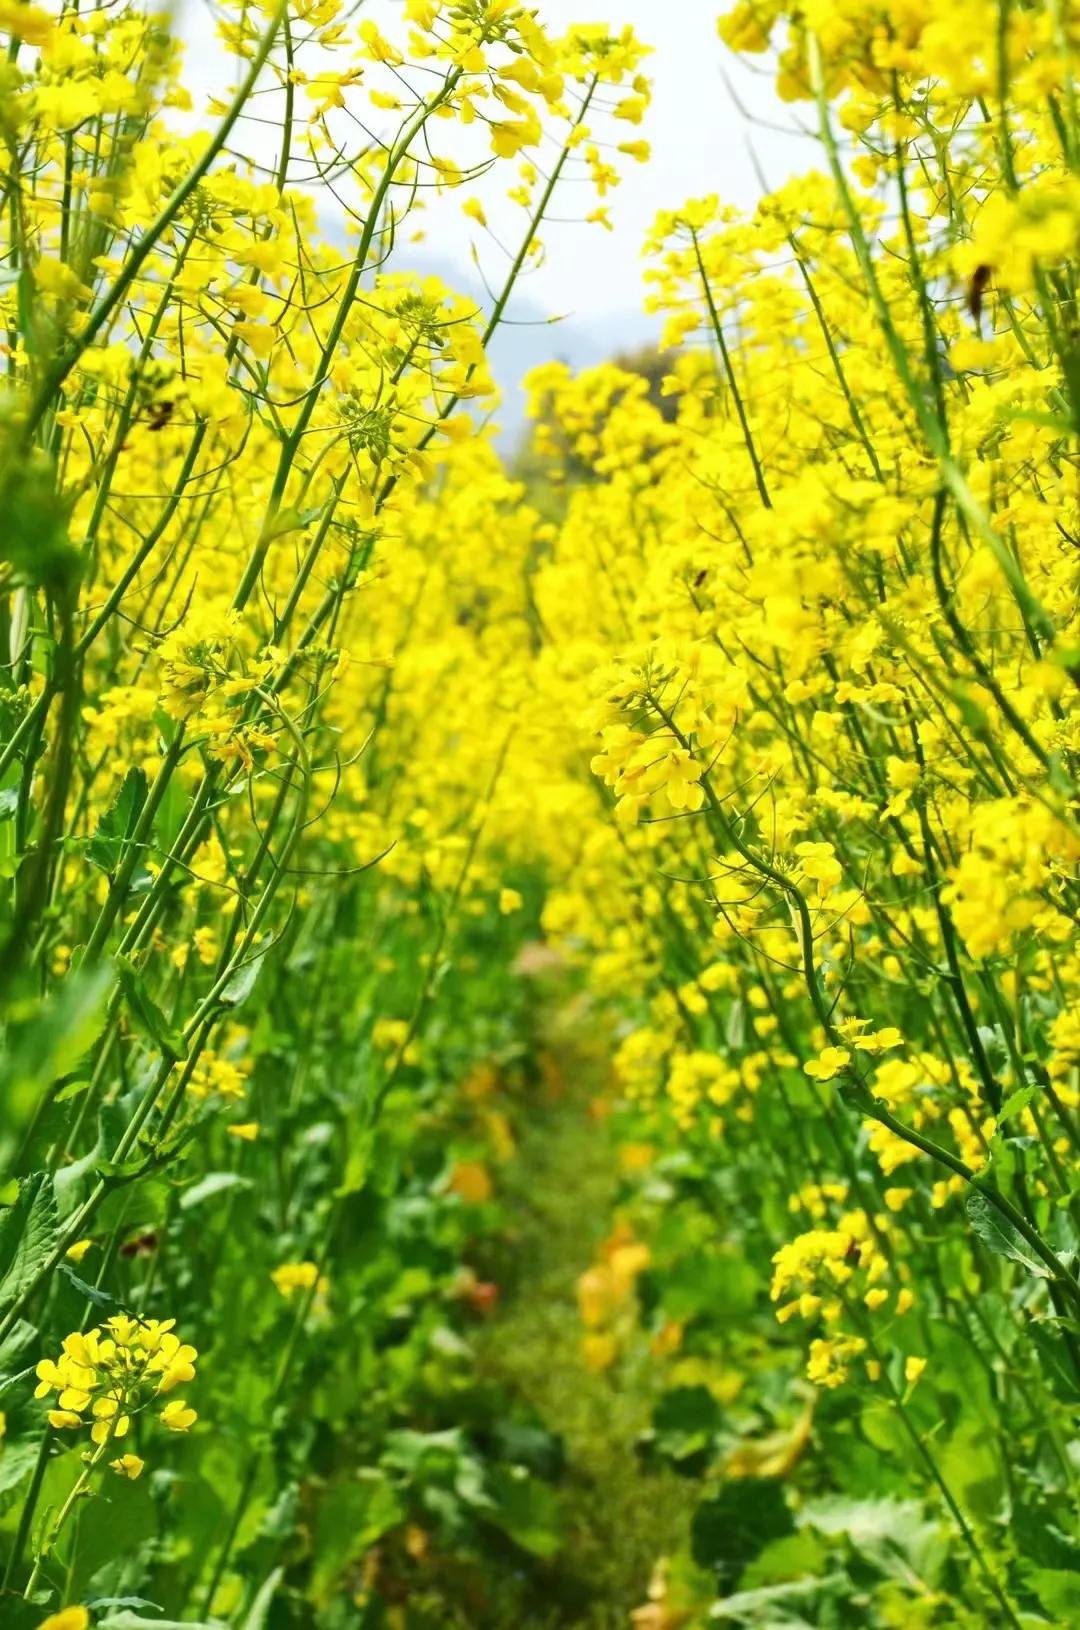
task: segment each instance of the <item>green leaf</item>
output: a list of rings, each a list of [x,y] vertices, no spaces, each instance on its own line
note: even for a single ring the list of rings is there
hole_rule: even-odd
[[[68,533],[68,504],[59,491],[53,459],[36,452],[29,457],[7,458],[0,476],[0,559],[11,566],[14,583],[44,587],[59,595],[70,593],[81,576],[82,564],[79,552],[72,546]],[[20,324],[30,350],[34,343],[33,312],[28,308]],[[33,285],[26,267],[19,281],[20,304]]]
[[[315,1519],[312,1589],[316,1602],[325,1603],[336,1594],[340,1578],[354,1561],[362,1557],[380,1538],[404,1519],[406,1511],[388,1478],[381,1472],[366,1469],[354,1480],[336,1485],[326,1490]]]
[[[800,1524],[830,1538],[847,1537],[856,1553],[886,1574],[901,1579],[911,1578],[912,1572],[933,1583],[948,1553],[948,1539],[940,1523],[927,1519],[922,1503],[915,1500],[901,1500],[888,1496],[876,1498],[849,1498],[843,1495],[827,1495],[807,1503],[799,1513]]]
[[[271,1572],[257,1592],[247,1613],[242,1622],[241,1630],[264,1630],[267,1616],[285,1571],[281,1566]]]
[[[36,1339],[38,1334],[36,1327],[25,1320],[19,1319],[0,1345],[0,1374],[7,1375]]]
[[[736,1318],[749,1312],[754,1306],[760,1291],[760,1276],[743,1257],[732,1251],[714,1249],[690,1255],[673,1265],[664,1275],[662,1287],[663,1306],[668,1318],[684,1324],[697,1317]]]
[[[761,1552],[765,1545],[794,1532],[794,1522],[786,1501],[782,1483],[776,1479],[746,1478],[729,1480],[699,1506],[693,1520],[691,1538],[693,1559],[700,1566],[714,1570],[722,1587],[733,1585],[747,1564]]]
[[[15,1301],[32,1283],[54,1248],[58,1235],[57,1212],[51,1173],[38,1172],[20,1180],[17,1200],[0,1217],[0,1306],[6,1306]]]
[[[323,513],[325,505],[301,510],[292,507],[279,510],[267,524],[263,534],[264,540],[273,540],[305,528],[320,518]]]
[[[684,1462],[710,1450],[721,1423],[720,1408],[714,1396],[705,1386],[678,1386],[663,1394],[654,1409],[653,1424],[656,1445],[662,1454],[677,1462]]]
[[[218,999],[223,1007],[236,1008],[242,1005],[252,993],[260,972],[263,960],[269,948],[268,944],[235,970],[224,986]]]
[[[174,1190],[169,1183],[160,1178],[148,1178],[133,1186],[116,1187],[103,1201],[97,1214],[97,1224],[101,1234],[106,1235],[116,1228],[137,1231],[148,1231],[159,1227],[165,1222]]]
[[[8,1040],[8,1056],[5,1062],[6,1091],[10,1093],[20,1086],[33,1083],[45,1087],[72,1074],[101,1033],[105,1019],[105,1010],[113,979],[108,968],[72,971],[46,1000],[27,1005],[11,1017]]]
[[[225,1622],[220,1620],[180,1621],[169,1619],[143,1617],[131,1611],[124,1610],[97,1621],[95,1630],[227,1630]]]
[[[1037,1088],[1033,1085],[1029,1085],[1017,1089],[1005,1100],[996,1118],[996,1122],[998,1127],[1025,1108],[1035,1096]]]
[[[1023,1237],[980,1191],[974,1190],[968,1194],[965,1204],[967,1215],[977,1235],[991,1252],[1019,1263],[1030,1273],[1041,1278],[1051,1278],[1051,1274],[1040,1258],[1035,1255]]]
[[[745,1570],[740,1582],[744,1590],[752,1591],[798,1579],[821,1575],[826,1569],[829,1553],[825,1543],[809,1528],[803,1528],[795,1533],[771,1542]]]
[[[1033,1569],[1027,1576],[1029,1584],[1037,1596],[1042,1607],[1052,1614],[1056,1625],[1075,1624],[1080,1620],[1080,1577],[1073,1571],[1049,1569]]]
[[[73,1286],[78,1293],[93,1305],[105,1309],[112,1309],[118,1306],[116,1298],[84,1280],[66,1263],[59,1263],[59,1271]]]
[[[87,842],[85,852],[91,862],[112,877],[119,869],[136,828],[146,800],[148,788],[147,777],[141,768],[131,768],[126,774],[114,802],[99,818],[94,834]]]
[[[1031,1318],[1027,1324],[1026,1334],[1038,1352],[1042,1373],[1042,1380],[1058,1398],[1075,1408],[1079,1391],[1076,1373],[1063,1331],[1058,1321],[1048,1318]]]
[[[526,1474],[521,1469],[497,1467],[489,1479],[494,1509],[487,1514],[486,1520],[506,1535],[525,1551],[544,1560],[549,1560],[559,1551],[561,1540],[558,1521],[558,1500],[554,1491]]]
[[[172,1027],[148,992],[142,975],[126,957],[117,954],[114,960],[120,984],[133,1019],[141,1032],[156,1046],[163,1056],[176,1062],[184,1058],[187,1052],[187,1044],[181,1033]]]
[[[361,1192],[366,1184],[371,1166],[375,1140],[373,1131],[368,1127],[353,1133],[353,1139],[346,1161],[341,1183],[336,1191],[338,1198]]]
[[[772,1610],[788,1603],[834,1594],[847,1583],[842,1575],[835,1573],[823,1579],[800,1580],[743,1591],[725,1597],[715,1603],[709,1611],[710,1619],[718,1621],[733,1621],[762,1626],[778,1627],[785,1624],[805,1625],[809,1622],[801,1618],[794,1621],[772,1615]],[[763,1610],[768,1610],[771,1616],[767,1618],[760,1617]]]
[[[148,1608],[160,1614],[161,1609],[157,1604],[145,1598],[133,1595],[119,1596],[94,1597],[85,1604],[92,1613],[99,1613],[107,1608],[111,1609],[116,1612],[122,1609],[131,1609]]]
[[[1045,410],[1031,409],[1010,409],[1001,411],[1000,417],[1005,422],[1017,422],[1030,423],[1059,433],[1064,436],[1072,435],[1074,427],[1071,421],[1060,415],[1055,415]]]
[[[210,1173],[183,1192],[179,1203],[181,1211],[188,1211],[216,1195],[240,1188],[251,1188],[251,1181],[235,1172],[222,1171]]]
[[[1031,1566],[1066,1570],[1080,1578],[1080,1542],[1072,1533],[1067,1533],[1055,1523],[1052,1502],[1041,1499],[1037,1506],[1013,1506],[1010,1524],[1010,1535],[1016,1545],[1018,1554]]]
[[[99,1139],[91,1149],[77,1161],[73,1161],[58,1170],[53,1181],[59,1219],[64,1219],[77,1209],[85,1195],[86,1182],[95,1171],[97,1163],[104,1153]]]
[[[5,1440],[0,1451],[0,1496],[8,1494],[22,1484],[30,1475],[38,1459],[40,1444],[40,1439],[24,1439],[14,1442]]]

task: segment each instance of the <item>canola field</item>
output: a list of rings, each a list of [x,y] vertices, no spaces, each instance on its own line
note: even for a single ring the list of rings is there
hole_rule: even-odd
[[[648,172],[652,52],[617,15],[556,30],[541,0],[224,0],[212,10],[225,94],[211,93],[179,19],[139,0],[0,0],[0,1626],[5,1630],[707,1630],[1031,1630],[1080,1626],[1080,4],[1047,0],[741,0],[700,29],[695,52],[750,63],[811,136],[802,172],[743,211],[715,192],[667,201],[642,248],[657,349],[577,370],[554,358],[529,374],[526,442],[503,446],[489,350],[556,223],[574,216],[582,256]],[[451,201],[492,278],[481,303],[427,271],[415,248],[432,200]],[[657,6],[655,36],[698,23]]]

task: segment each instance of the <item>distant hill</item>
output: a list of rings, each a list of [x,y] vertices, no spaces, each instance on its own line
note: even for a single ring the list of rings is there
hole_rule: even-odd
[[[596,365],[618,354],[633,351],[658,338],[659,324],[640,312],[612,312],[598,321],[567,316],[553,323],[540,313],[533,319],[528,301],[521,298],[511,310],[511,322],[497,332],[490,348],[492,371],[503,393],[503,404],[499,412],[500,444],[509,449],[517,445],[525,425],[525,395],[519,383],[529,370],[547,361],[563,361],[575,370]]]
[[[599,319],[576,317],[573,312],[555,319],[528,295],[527,281],[514,295],[504,323],[493,340],[489,354],[492,371],[503,397],[497,416],[499,444],[508,452],[519,444],[525,425],[525,395],[519,382],[532,368],[549,361],[563,361],[577,371],[657,341],[660,324],[643,313],[631,310],[610,312]],[[474,267],[459,264],[423,247],[400,249],[394,257],[394,270],[413,270],[419,274],[436,276],[456,291],[473,297],[486,313],[493,305]],[[327,238],[347,248],[348,243],[339,219],[324,217],[322,225]]]

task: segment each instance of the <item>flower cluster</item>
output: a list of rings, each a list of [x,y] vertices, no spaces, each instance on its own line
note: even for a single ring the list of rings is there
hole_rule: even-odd
[[[57,1360],[42,1359],[35,1368],[38,1379],[35,1395],[39,1400],[56,1393],[55,1405],[48,1412],[49,1425],[60,1432],[88,1427],[98,1455],[127,1436],[134,1418],[157,1405],[166,1394],[194,1379],[197,1351],[174,1334],[175,1321],[141,1320],[122,1313],[85,1332],[74,1332],[65,1338]],[[172,1432],[185,1432],[196,1422],[197,1414],[184,1400],[173,1398],[160,1408],[157,1419]],[[144,1463],[136,1456],[126,1452],[110,1463],[119,1474],[135,1479]]]

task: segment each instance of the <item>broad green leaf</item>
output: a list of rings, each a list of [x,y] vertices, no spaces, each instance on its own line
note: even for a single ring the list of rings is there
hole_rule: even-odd
[[[1036,1089],[1032,1084],[1017,1089],[1005,1100],[996,1118],[996,1122],[999,1127],[1027,1106],[1035,1095]]]
[[[799,1514],[799,1525],[832,1538],[846,1535],[855,1552],[886,1574],[901,1579],[909,1578],[913,1572],[929,1580],[934,1580],[948,1553],[949,1539],[941,1524],[928,1519],[921,1502],[888,1497],[859,1499],[836,1495],[809,1501]]]
[[[740,1583],[745,1591],[755,1590],[795,1579],[821,1575],[825,1570],[829,1555],[828,1546],[809,1528],[801,1528],[795,1533],[770,1542],[744,1571]]]
[[[1018,1262],[1030,1273],[1041,1278],[1051,1277],[1048,1269],[1010,1222],[976,1189],[966,1197],[965,1208],[969,1219],[976,1233],[991,1252]]]
[[[777,1479],[747,1478],[728,1480],[699,1506],[692,1523],[691,1540],[693,1559],[700,1567],[713,1569],[722,1587],[733,1585],[747,1564],[761,1552],[765,1544],[794,1532],[794,1522],[785,1498],[783,1484]]]
[[[179,1204],[182,1211],[188,1211],[217,1195],[240,1188],[251,1188],[250,1180],[235,1172],[220,1171],[210,1173],[182,1193]]]
[[[102,1234],[107,1234],[115,1227],[126,1231],[145,1231],[160,1227],[165,1220],[174,1190],[169,1183],[157,1177],[142,1180],[137,1184],[117,1188],[107,1195],[97,1214],[97,1224]]]
[[[161,1609],[157,1604],[145,1598],[132,1595],[119,1596],[115,1595],[91,1599],[86,1605],[92,1613],[99,1613],[106,1609],[110,1609],[115,1613],[123,1609],[137,1610],[141,1608],[146,1608],[160,1614]]]
[[[734,1252],[714,1248],[685,1258],[665,1273],[662,1282],[663,1308],[670,1319],[683,1323],[698,1317],[717,1319],[742,1316],[753,1307],[760,1290],[760,1277],[745,1259]]]
[[[661,1453],[676,1462],[683,1463],[696,1456],[704,1456],[710,1449],[721,1424],[720,1405],[705,1385],[676,1387],[664,1393],[658,1401],[653,1414],[653,1440]]]
[[[178,1062],[186,1056],[187,1044],[182,1034],[171,1025],[146,989],[146,982],[139,970],[126,957],[118,955],[114,960],[120,984],[133,1019],[140,1030],[158,1049],[163,1056]]]
[[[226,983],[219,996],[220,1004],[225,1007],[236,1008],[242,1005],[252,993],[259,975],[269,945],[266,945],[235,970]]]
[[[314,1527],[313,1593],[317,1602],[325,1602],[336,1593],[342,1575],[390,1530],[404,1520],[406,1511],[389,1479],[379,1471],[364,1471],[358,1478],[327,1489],[319,1505]]]
[[[546,1560],[552,1558],[559,1550],[561,1539],[558,1517],[558,1497],[552,1489],[517,1468],[496,1467],[489,1480],[493,1509],[488,1512],[486,1520],[530,1554]]]
[[[72,1074],[99,1036],[105,1022],[105,1012],[113,976],[107,967],[72,971],[49,997],[15,1011],[9,1023],[7,1054],[0,1069],[8,1094],[32,1084],[44,1089]]]
[[[187,1620],[163,1619],[159,1617],[148,1618],[128,1610],[123,1610],[97,1621],[95,1630],[227,1630],[223,1620]]]
[[[1080,1391],[1080,1386],[1061,1322],[1050,1318],[1031,1318],[1024,1332],[1037,1351],[1044,1382],[1058,1398],[1075,1408]]]
[[[712,1620],[767,1626],[809,1625],[813,1621],[776,1617],[771,1610],[793,1602],[808,1602],[813,1598],[836,1593],[846,1587],[847,1581],[841,1573],[834,1573],[821,1579],[800,1580],[743,1591],[725,1597],[712,1605],[708,1615]],[[762,1617],[763,1611],[768,1612],[769,1617]]]
[[[21,1383],[25,1381],[35,1374],[35,1366],[29,1366],[18,1372],[0,1379],[0,1398],[4,1397]]]
[[[1040,1569],[1031,1570],[1027,1578],[1041,1605],[1054,1616],[1054,1623],[1059,1626],[1074,1625],[1080,1622],[1080,1576],[1070,1570]]]
[[[38,1332],[35,1326],[25,1320],[19,1319],[0,1345],[0,1374],[7,1375],[38,1337]]]
[[[146,800],[148,787],[145,772],[139,768],[131,768],[126,774],[114,802],[99,818],[94,834],[86,843],[86,856],[95,865],[112,877],[119,868],[133,835]]]
[[[26,1290],[49,1257],[56,1243],[58,1232],[57,1211],[51,1174],[39,1172],[20,1180],[17,1200],[0,1215],[0,1306],[10,1305]]]
[[[0,1497],[9,1494],[28,1479],[37,1462],[40,1449],[40,1438],[15,1441],[4,1441],[0,1449]]]

